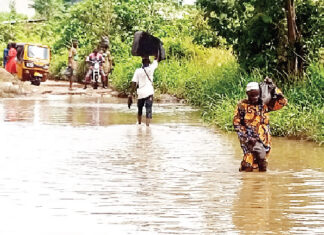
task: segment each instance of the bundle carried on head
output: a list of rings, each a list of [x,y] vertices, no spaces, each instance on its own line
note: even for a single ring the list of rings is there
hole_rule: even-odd
[[[132,48],[132,55],[134,56],[138,56],[145,57],[159,55],[159,60],[164,60],[165,58],[165,50],[164,50],[162,41],[158,38],[153,36],[146,32],[140,31],[139,31],[135,33]]]
[[[262,103],[267,105],[272,101],[274,94],[276,86],[273,82],[269,77],[266,77],[263,82],[262,81],[259,85],[260,89],[260,97],[262,101]]]
[[[108,36],[102,36],[100,43],[100,47],[105,48],[109,48],[110,47],[110,43],[109,38]]]

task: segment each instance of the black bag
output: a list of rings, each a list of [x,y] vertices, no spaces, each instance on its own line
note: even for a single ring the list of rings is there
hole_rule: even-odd
[[[274,91],[276,86],[271,82],[267,82],[265,78],[265,81],[260,83],[259,85],[260,89],[260,98],[263,104],[268,105],[271,101],[273,98]]]
[[[157,38],[153,36],[146,32],[140,31],[139,31],[135,33],[131,52],[133,56],[143,56],[141,57],[150,56],[154,56],[158,54],[158,51],[160,51],[160,58],[165,59],[165,50],[164,50],[162,42]]]

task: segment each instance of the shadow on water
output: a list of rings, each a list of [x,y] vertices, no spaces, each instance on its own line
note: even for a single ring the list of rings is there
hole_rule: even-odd
[[[239,173],[238,168],[241,158],[241,151],[235,133],[226,134],[205,126],[199,121],[199,112],[187,106],[176,104],[154,104],[154,117],[152,126],[147,128],[143,125],[136,125],[136,104],[129,111],[123,99],[80,97],[52,97],[45,99],[32,100],[22,99],[6,99],[0,103],[1,152],[0,165],[0,218],[1,222],[0,234],[45,234],[49,235],[92,234],[144,234],[220,234],[224,233],[245,234],[256,233],[301,234],[320,233],[324,228],[324,178],[323,149],[310,142],[288,140],[284,138],[274,138],[268,173]]]

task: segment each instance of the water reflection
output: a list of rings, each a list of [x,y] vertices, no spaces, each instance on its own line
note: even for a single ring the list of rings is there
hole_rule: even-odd
[[[292,225],[293,221],[290,221],[288,217],[287,217],[289,206],[288,184],[287,179],[284,175],[255,173],[256,174],[243,174],[241,186],[236,201],[234,202],[233,209],[234,212],[233,221],[239,231],[243,232],[245,234],[258,233],[262,234],[269,233],[287,233]]]
[[[233,206],[234,215],[233,220],[239,231],[243,232],[247,234],[254,233],[263,233],[308,234],[313,234],[319,231],[319,229],[323,229],[324,216],[324,209],[323,204],[324,194],[322,188],[317,187],[320,185],[323,186],[323,173],[309,171],[304,172],[280,172],[265,174],[258,173],[254,174],[243,174],[241,187],[236,201]]]
[[[186,106],[170,104],[155,104],[153,123],[150,128],[136,125],[136,107],[130,110],[126,109],[125,100],[101,97],[95,98],[70,96],[36,100],[12,99],[3,100],[0,104],[1,147],[0,170],[0,234],[40,234],[66,235],[77,234],[130,234],[221,234],[225,233],[244,234],[258,233],[293,234],[308,234],[322,231],[324,222],[324,185],[323,150],[312,143],[275,138],[268,173],[242,173],[237,171],[242,157],[236,134],[224,134],[202,125],[199,120],[199,112]]]
[[[89,126],[105,126],[115,124],[128,124],[136,122],[136,105],[132,105],[132,109],[128,110],[126,104],[126,99],[106,98],[76,97],[72,96],[63,98],[54,96],[52,99],[29,100],[19,99],[10,99],[2,101],[2,114],[4,117],[3,121],[17,122],[30,122],[46,124],[60,124],[76,126],[84,125]],[[154,109],[154,123],[164,123],[166,118],[171,122],[176,122],[186,123],[192,121],[192,117],[196,118],[199,117],[199,113],[184,105],[164,104],[155,104]]]

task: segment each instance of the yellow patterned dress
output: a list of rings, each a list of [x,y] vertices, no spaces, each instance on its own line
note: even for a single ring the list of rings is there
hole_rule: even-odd
[[[281,91],[277,87],[275,90],[275,97],[268,105],[262,104],[255,105],[249,104],[248,100],[245,99],[239,102],[235,111],[233,122],[234,128],[238,135],[242,149],[244,154],[243,159],[243,163],[247,163],[254,168],[256,168],[257,164],[254,160],[252,152],[252,147],[248,143],[249,138],[253,137],[262,142],[263,146],[264,146],[267,153],[267,157],[268,159],[271,147],[271,137],[269,123],[269,112],[281,109],[283,107],[287,104],[287,99],[283,95]]]

